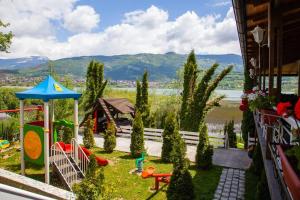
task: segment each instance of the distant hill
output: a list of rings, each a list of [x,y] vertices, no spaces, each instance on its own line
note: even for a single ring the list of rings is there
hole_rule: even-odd
[[[43,64],[47,63],[49,59],[46,57],[33,56],[31,57],[24,58],[6,59],[0,59],[0,69],[3,70],[15,70],[23,68],[27,68],[35,66],[35,67],[40,65]]]
[[[151,54],[145,53],[133,55],[95,56],[86,56],[66,58],[53,61],[53,65],[56,73],[63,75],[70,74],[79,77],[83,77],[85,76],[88,63],[92,60],[96,60],[105,64],[105,77],[114,80],[134,80],[140,76],[146,68],[150,75],[150,79],[162,81],[176,78],[176,71],[181,68],[186,60],[187,55],[177,54],[172,52],[164,54]],[[40,76],[48,73],[47,60],[40,58],[41,62],[34,63],[30,66],[25,57],[24,63],[28,64],[21,65],[22,60],[16,59],[0,59],[0,69],[16,69],[17,67],[19,73],[34,76]],[[233,54],[225,54],[221,55],[197,55],[197,59],[198,63],[201,68],[206,68],[216,62],[220,64],[222,68],[230,64],[234,64],[234,71],[239,72],[243,71],[241,56]],[[35,59],[33,60],[37,61],[40,59]]]

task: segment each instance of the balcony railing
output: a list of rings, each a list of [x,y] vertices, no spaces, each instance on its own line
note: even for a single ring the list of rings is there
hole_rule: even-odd
[[[264,111],[266,110],[258,111],[258,110],[254,112],[254,117],[256,128],[258,140],[261,146],[262,154],[269,187],[272,200],[273,199],[292,199],[289,189],[284,181],[283,176],[281,161],[277,150],[276,145],[280,144],[287,145],[294,145],[298,143],[295,141],[296,137],[292,133],[292,129],[296,127],[297,122],[290,117],[286,118],[276,115],[276,111]]]

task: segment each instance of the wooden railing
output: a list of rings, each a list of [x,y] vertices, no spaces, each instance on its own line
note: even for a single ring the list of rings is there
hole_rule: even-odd
[[[162,129],[144,128],[144,138],[147,140],[160,141],[161,143],[162,139],[162,134],[164,130]],[[227,138],[225,135],[217,133],[209,133],[209,140],[211,144],[215,147],[223,147],[227,148],[226,143],[227,145],[226,138]],[[180,131],[179,133],[184,140],[186,144],[193,145],[197,145],[199,141],[199,133],[197,132]],[[120,126],[121,130],[122,131],[117,133],[117,136],[126,137],[130,138],[130,136],[132,131],[132,127],[130,126]]]

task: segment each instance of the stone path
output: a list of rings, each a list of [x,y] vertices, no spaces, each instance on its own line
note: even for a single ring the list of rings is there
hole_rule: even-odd
[[[227,149],[217,148],[219,149],[214,149],[213,162],[214,165],[231,168],[242,169],[246,169],[250,166],[251,162],[251,159],[249,159],[246,151],[237,149]],[[161,153],[162,143],[148,140],[145,140],[145,147],[149,155],[154,156],[160,157]],[[115,149],[119,151],[128,152],[130,152],[130,138],[127,138],[117,137],[117,144]],[[187,156],[193,163],[195,160],[195,156],[197,147],[195,146],[189,146],[188,144],[187,149]],[[95,135],[95,141],[97,146],[103,148],[104,140],[101,136],[97,135]],[[79,142],[82,143],[82,135],[79,135]]]
[[[214,199],[215,200],[242,200],[244,199],[245,187],[245,171],[243,170],[228,168],[224,168],[222,172],[218,186],[215,192]]]

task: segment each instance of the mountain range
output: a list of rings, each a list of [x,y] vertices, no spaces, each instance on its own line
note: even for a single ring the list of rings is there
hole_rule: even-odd
[[[187,55],[173,53],[173,51],[165,54],[152,54],[144,53],[133,55],[121,55],[105,56],[101,55],[95,56],[87,56],[73,57],[54,60],[51,62],[56,73],[60,75],[67,75],[67,74],[82,78],[85,77],[88,63],[92,60],[96,60],[105,64],[105,77],[112,80],[134,80],[141,76],[144,70],[148,71],[150,76],[150,80],[164,81],[176,78],[176,73],[183,65],[186,60]],[[0,70],[10,71],[10,72],[28,76],[39,76],[48,74],[48,58],[44,57],[32,56],[34,57],[10,59],[0,59]],[[233,54],[224,54],[220,55],[196,55],[199,68],[205,69],[215,63],[219,63],[220,65],[219,70],[229,65],[234,65],[234,72],[243,72],[243,65],[241,56]]]

